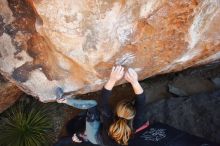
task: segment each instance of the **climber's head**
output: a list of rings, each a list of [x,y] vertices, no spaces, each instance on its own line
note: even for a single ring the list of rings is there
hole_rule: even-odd
[[[117,105],[116,110],[116,115],[118,116],[118,120],[117,120],[110,126],[109,130],[109,134],[118,144],[127,145],[128,145],[128,141],[130,138],[133,132],[132,122],[136,112],[134,107],[131,101],[124,100]]]

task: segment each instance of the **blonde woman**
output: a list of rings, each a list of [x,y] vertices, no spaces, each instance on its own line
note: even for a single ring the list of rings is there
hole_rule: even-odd
[[[100,131],[98,135],[99,143],[101,142],[102,145],[110,146],[121,145],[128,145],[130,140],[136,129],[138,129],[141,125],[142,124],[140,119],[141,119],[143,115],[143,111],[145,103],[145,96],[142,88],[138,81],[138,76],[136,72],[132,69],[130,67],[126,73],[124,73],[124,69],[122,66],[112,67],[112,71],[109,79],[102,91],[102,94],[100,106],[101,119],[102,119],[101,123]],[[123,77],[131,84],[136,95],[135,101],[133,102],[126,99],[120,102],[117,106],[113,113],[109,105],[109,99],[111,95],[111,91],[117,81],[121,80]]]

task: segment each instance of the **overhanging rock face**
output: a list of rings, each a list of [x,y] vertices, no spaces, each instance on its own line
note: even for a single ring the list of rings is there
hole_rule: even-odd
[[[220,59],[220,0],[214,0],[122,0],[118,1],[88,0],[0,0],[0,70],[3,75],[16,84],[27,93],[37,97],[44,102],[56,100],[55,90],[59,87],[63,88],[64,92],[69,92],[73,95],[86,93],[94,91],[100,90],[108,77],[112,66],[116,64],[134,68],[142,79],[158,74],[182,70],[189,67],[212,62]]]
[[[4,81],[4,80],[0,74],[0,113],[1,113],[12,105],[20,98],[23,93],[20,89],[13,84],[9,82]]]

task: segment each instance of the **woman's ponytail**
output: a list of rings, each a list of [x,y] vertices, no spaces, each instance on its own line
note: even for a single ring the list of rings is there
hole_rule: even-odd
[[[122,145],[128,145],[128,141],[132,133],[132,129],[129,127],[128,122],[127,120],[123,118],[120,118],[110,126],[109,131],[109,135],[118,143]]]
[[[112,138],[113,139],[119,144],[124,145],[128,145],[128,142],[133,132],[132,122],[136,112],[135,113],[135,109],[131,102],[125,101],[121,101],[116,108],[116,113],[119,118],[119,119],[112,124],[109,129],[109,134]]]

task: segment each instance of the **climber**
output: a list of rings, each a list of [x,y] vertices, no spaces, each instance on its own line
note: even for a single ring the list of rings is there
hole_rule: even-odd
[[[93,106],[89,106],[86,115],[86,124],[84,133],[74,133],[72,139],[76,143],[81,143],[87,141],[91,142],[93,144],[105,145],[109,146],[122,145],[129,145],[129,140],[135,132],[142,124],[140,120],[144,113],[143,111],[145,103],[145,96],[142,88],[138,81],[138,74],[132,69],[130,67],[126,73],[124,73],[124,69],[121,65],[116,67],[113,67],[109,79],[102,90],[102,94],[99,105],[93,103]],[[111,95],[111,91],[117,81],[121,80],[123,77],[131,84],[137,97],[136,97],[134,101],[130,101],[126,99],[118,103],[118,104],[115,110],[115,116],[111,109],[109,103],[109,98]],[[60,103],[64,103],[68,104],[69,100],[64,99],[60,97],[57,101]]]

